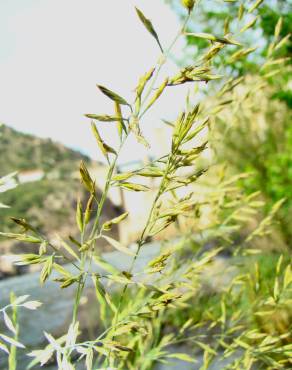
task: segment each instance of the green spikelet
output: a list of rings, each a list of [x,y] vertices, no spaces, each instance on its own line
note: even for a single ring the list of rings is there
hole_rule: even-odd
[[[195,4],[195,0],[182,0],[182,3],[185,8],[188,9],[189,13],[192,11]]]

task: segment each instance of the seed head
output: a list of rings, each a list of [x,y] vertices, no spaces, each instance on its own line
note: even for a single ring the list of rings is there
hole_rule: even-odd
[[[184,7],[188,9],[189,13],[192,11],[195,4],[195,0],[182,0],[182,3]]]

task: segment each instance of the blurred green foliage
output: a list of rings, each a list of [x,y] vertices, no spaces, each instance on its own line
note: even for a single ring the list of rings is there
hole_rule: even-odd
[[[10,217],[16,217],[20,218],[24,216],[30,218],[35,227],[48,230],[50,229],[49,225],[53,222],[54,226],[60,225],[64,224],[70,213],[74,209],[74,205],[73,201],[75,192],[78,187],[78,182],[71,181],[69,193],[67,189],[67,198],[72,200],[67,205],[64,198],[62,202],[61,200],[65,187],[63,181],[42,180],[40,181],[22,184],[14,189],[8,191],[2,196],[6,203],[11,205],[11,208],[3,209],[1,211],[1,225],[3,231],[12,231],[16,229],[16,225],[11,221]],[[68,190],[68,180],[65,184]],[[44,216],[45,214],[49,214],[49,218]],[[54,204],[54,200],[57,205],[57,210]],[[50,216],[50,207],[53,211]],[[51,201],[45,202],[50,197]]]
[[[282,236],[287,246],[291,248],[292,232],[291,228],[292,202],[291,186],[292,182],[292,131],[291,110],[289,106],[278,100],[272,99],[276,88],[265,83],[258,89],[263,82],[263,79],[250,76],[245,84],[245,88],[237,89],[229,96],[234,100],[224,111],[219,113],[214,119],[213,142],[213,146],[217,160],[227,163],[235,171],[251,174],[240,181],[243,189],[249,194],[259,190],[265,201],[265,212],[269,211],[274,203],[282,199],[286,199],[279,213],[278,220]],[[246,94],[248,87],[254,87],[254,92]],[[286,72],[287,67],[283,67],[280,76]]]
[[[205,32],[214,33],[221,36],[224,26],[243,42],[247,41],[253,46],[258,46],[257,50],[248,56],[234,61],[230,57],[233,52],[230,48],[221,52],[213,61],[214,65],[219,66],[235,76],[249,75],[249,86],[257,85],[259,75],[265,76],[272,72],[270,77],[264,79],[264,83],[269,82],[264,89],[263,97],[265,104],[255,95],[247,101],[253,106],[249,116],[244,110],[249,109],[248,104],[239,105],[235,125],[232,116],[223,114],[223,118],[218,114],[215,120],[218,125],[218,129],[215,147],[218,143],[216,152],[217,158],[239,172],[251,173],[251,176],[241,182],[243,189],[249,193],[260,190],[266,201],[266,213],[271,208],[273,203],[285,197],[286,201],[279,215],[280,227],[287,245],[292,246],[292,194],[291,190],[292,182],[292,121],[291,117],[292,99],[291,81],[292,77],[291,59],[292,43],[291,37],[282,47],[274,51],[272,55],[274,60],[278,58],[287,58],[284,64],[262,69],[264,59],[269,53],[269,46],[292,33],[292,0],[279,1],[267,0],[262,3],[256,11],[259,18],[254,27],[243,34],[237,33],[241,26],[238,20],[239,8],[241,4],[246,13],[252,4],[241,2],[233,2],[214,4],[211,9],[208,2],[200,2],[189,24],[189,32],[198,32],[201,28]],[[178,62],[185,63],[197,58],[208,47],[208,41],[186,36],[186,60]],[[179,16],[183,16],[184,12],[176,1],[168,0]],[[245,100],[243,91],[238,91],[237,97],[230,95],[235,107],[239,99]],[[282,17],[282,25],[277,39],[275,39],[275,28]],[[234,113],[233,108],[227,105],[226,110]],[[263,127],[258,123],[259,118],[265,122]],[[276,102],[284,102],[286,107],[280,104]]]
[[[261,63],[267,51],[269,43],[273,40],[275,27],[280,17],[282,17],[283,21],[280,38],[292,33],[292,0],[265,0],[257,10],[259,21],[246,33],[242,34],[238,34],[239,38],[244,43],[248,40],[257,50],[247,57],[233,62],[225,63],[233,53],[232,49],[225,50],[216,57],[213,62],[216,66],[226,65],[228,73],[232,72],[236,76],[248,73],[258,74],[258,67]],[[238,33],[240,23],[238,20],[239,7],[242,4],[246,12],[252,4],[241,2],[220,2],[212,4],[212,8],[208,2],[203,1],[198,3],[196,10],[193,14],[190,22],[188,26],[188,32],[201,32],[214,33],[221,36],[224,25],[228,24],[228,28],[230,32]],[[269,82],[277,87],[273,97],[282,100],[292,107],[292,94],[291,89],[285,86],[292,77],[291,70],[287,70],[281,84],[277,79],[270,79]],[[191,61],[198,58],[206,49],[209,43],[205,40],[186,36],[186,51],[187,61]],[[292,38],[276,54],[277,56],[291,58],[292,46]],[[171,5],[180,17],[183,17],[184,11],[177,1],[173,0],[164,0]],[[186,61],[178,60],[178,64]]]

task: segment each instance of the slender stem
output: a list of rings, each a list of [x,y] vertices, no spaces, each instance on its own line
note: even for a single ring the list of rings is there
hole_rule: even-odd
[[[153,214],[155,208],[160,197],[163,192],[165,185],[165,181],[168,175],[172,160],[172,153],[169,157],[167,165],[157,193],[149,213],[148,218],[146,222],[146,224],[143,230],[140,238],[138,242],[138,247],[132,262],[130,269],[130,273],[132,272],[137,259],[141,249],[147,236],[146,233],[148,227],[151,221]]]
[[[149,213],[146,223],[139,240],[137,250],[133,259],[129,271],[131,275],[137,259],[141,250],[141,249],[145,242],[147,229],[151,221],[153,214],[155,208],[160,197],[163,192],[165,185],[165,181],[169,173],[169,170],[171,166],[173,156],[173,153],[169,156],[166,168],[157,193]],[[125,297],[129,284],[128,283],[124,285],[118,304],[116,313],[114,318],[114,322],[112,326],[114,329],[117,325],[119,320],[120,311],[124,301]],[[114,360],[115,359],[111,360],[111,352],[110,350],[108,359],[109,365],[114,367]],[[116,338],[113,333],[112,340]]]
[[[88,251],[85,251],[82,255],[81,263],[80,268],[81,272],[76,292],[73,311],[73,323],[75,323],[77,319],[78,311],[79,306],[81,297],[91,268],[92,260],[92,250],[94,246],[95,238],[96,234],[99,232],[100,220],[104,205],[107,198],[112,178],[119,154],[129,134],[126,134],[124,138],[121,142],[119,149],[114,159],[110,165],[109,170],[107,176],[105,187],[100,201],[98,205],[97,211],[94,224],[91,232],[89,238],[92,242],[91,243],[89,265],[87,271],[84,271],[86,261],[88,255]],[[84,241],[84,230],[81,235],[81,245]]]
[[[74,325],[77,319],[79,305],[83,288],[85,283],[84,284],[84,280],[83,273],[86,260],[86,252],[85,252],[82,254],[80,267],[81,274],[78,281],[78,286],[76,292],[73,310],[73,315],[72,322]],[[84,229],[81,234],[81,245],[83,244],[84,238]]]
[[[161,195],[163,191],[166,179],[170,170],[174,152],[173,154],[172,152],[168,157],[166,168],[157,193],[149,213],[146,223],[139,240],[137,250],[131,264],[129,271],[132,274],[135,264],[146,238],[145,236],[153,215],[154,210]],[[158,67],[150,85],[146,93],[142,102],[142,107],[149,97],[158,78],[160,72],[163,66],[166,62],[173,47],[176,43],[179,38],[183,33],[190,18],[190,14],[189,13],[185,20],[181,29],[176,36],[158,63]],[[117,326],[119,318],[121,308],[123,304],[124,298],[129,284],[125,284],[119,300],[117,310],[114,318],[113,329]],[[114,365],[115,359],[111,360],[111,352],[110,350],[108,361],[110,365]],[[147,112],[147,108],[140,114],[139,119]],[[111,340],[114,340],[114,334]]]
[[[110,166],[107,176],[105,187],[100,201],[98,207],[94,225],[92,231],[90,235],[90,239],[94,238],[94,237],[98,231],[99,228],[100,218],[105,202],[106,201],[112,178],[119,154],[128,137],[128,133],[122,141],[120,145],[120,147],[113,161]]]

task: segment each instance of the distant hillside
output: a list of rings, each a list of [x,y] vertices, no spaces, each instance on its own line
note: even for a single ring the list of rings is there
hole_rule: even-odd
[[[78,196],[86,202],[87,195],[76,176],[81,160],[85,161],[89,166],[98,165],[80,153],[48,139],[43,139],[21,133],[3,124],[0,128],[0,177],[16,170],[20,174],[29,174],[40,171],[43,175],[35,182],[31,178],[15,188],[4,193],[0,193],[0,202],[7,204],[12,208],[0,209],[0,231],[16,231],[17,227],[9,217],[25,218],[45,234],[54,237],[56,233],[65,238],[70,234],[74,236],[78,234],[75,219],[76,200]],[[8,241],[1,237],[0,242],[0,253],[6,253],[24,251],[22,244]],[[109,219],[117,216],[121,212],[108,200],[105,218]]]
[[[78,152],[68,148],[58,143],[53,142],[51,139],[44,139],[38,138],[32,135],[21,133],[3,124],[0,128],[0,177],[10,172],[15,171],[38,169],[42,170],[47,173],[55,170],[59,170],[65,174],[74,170],[76,170],[76,166],[81,159],[88,162],[91,160],[88,157]]]

